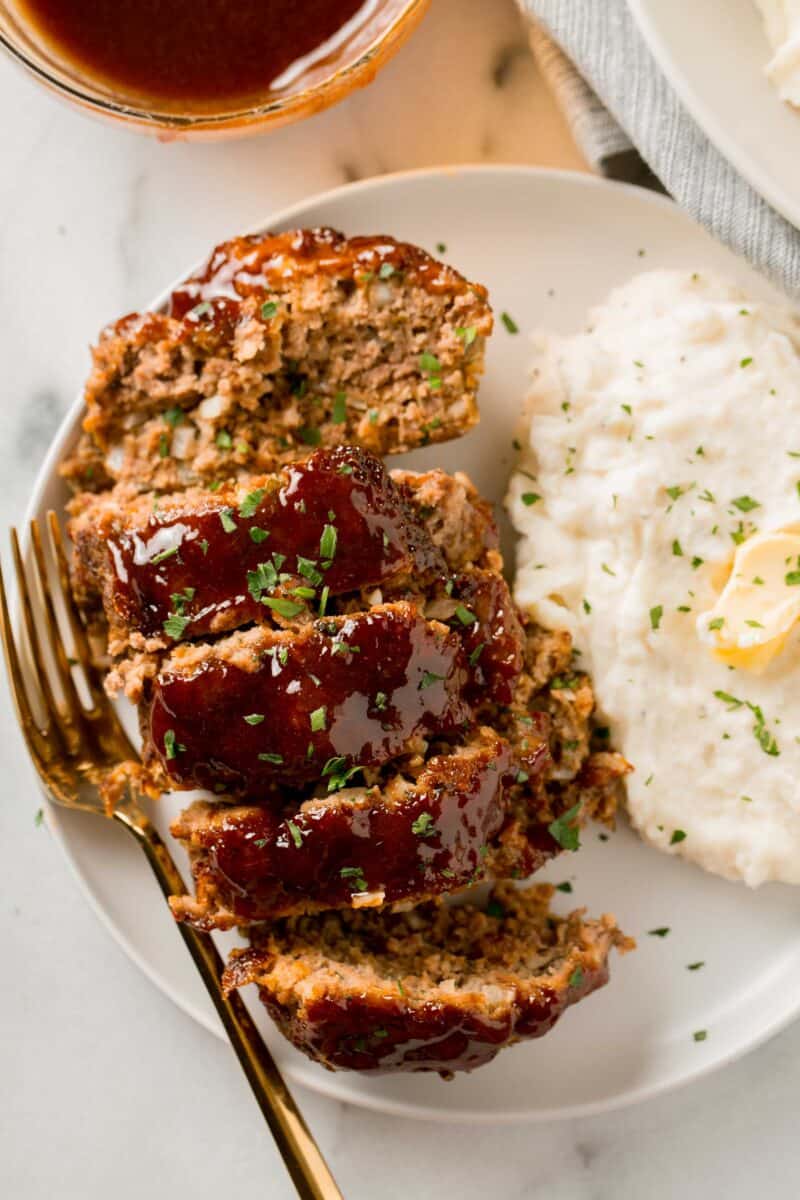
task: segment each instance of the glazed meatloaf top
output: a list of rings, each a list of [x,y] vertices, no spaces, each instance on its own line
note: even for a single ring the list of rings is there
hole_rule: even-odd
[[[118,484],[131,491],[156,489],[168,491],[246,474],[261,474],[308,455],[310,448],[355,442],[381,454],[400,452],[462,434],[477,421],[476,392],[492,318],[485,290],[415,247],[384,237],[347,239],[331,229],[320,229],[236,239],[217,247],[203,270],[175,290],[165,312],[132,314],[104,330],[93,353],[93,369],[86,388],[87,412],[82,440],[62,471],[77,491],[96,491]]]
[[[626,950],[632,946],[609,915],[591,922],[579,911],[560,919],[548,910],[553,889],[545,885],[520,891],[505,883],[495,888],[484,910],[470,904],[461,906],[428,905],[403,913],[370,909],[348,910],[284,920],[252,931],[252,949],[235,952],[224,977],[228,990],[255,982],[269,1011],[286,1036],[308,1056],[330,1069],[347,1068],[368,1071],[436,1071],[448,1078],[456,1070],[470,1070],[491,1060],[505,1045],[546,1034],[565,1009],[607,982],[610,949]]]

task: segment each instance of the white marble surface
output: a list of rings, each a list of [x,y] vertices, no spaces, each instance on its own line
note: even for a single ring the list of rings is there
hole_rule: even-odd
[[[0,527],[20,518],[44,449],[87,367],[86,345],[104,320],[140,305],[215,241],[253,225],[277,207],[351,178],[446,161],[527,161],[568,166],[580,164],[533,68],[511,0],[437,0],[417,36],[369,90],[309,123],[255,140],[209,145],[164,145],[94,123],[54,103],[5,60],[0,62],[0,340],[4,373],[0,423]],[[0,751],[5,768],[0,811],[0,935],[3,951],[0,1002],[0,1195],[11,1200],[128,1200],[251,1195],[286,1200],[293,1194],[230,1051],[179,1013],[129,962],[89,910],[47,832],[33,825],[39,798],[4,693],[0,702]],[[374,1116],[303,1092],[302,1104],[349,1200],[451,1197],[544,1200],[690,1200],[750,1197],[756,1187],[777,1200],[797,1196],[796,1096],[800,1082],[800,1026],[739,1063],[688,1089],[629,1111],[572,1123],[477,1130]]]

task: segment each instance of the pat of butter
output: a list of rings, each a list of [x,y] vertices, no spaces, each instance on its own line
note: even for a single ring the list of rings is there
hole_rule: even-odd
[[[716,657],[727,664],[758,673],[764,670],[783,648],[790,632],[800,617],[800,527],[792,526],[779,530],[756,534],[744,542],[737,548],[727,581],[714,607],[698,616],[696,628],[699,638],[712,649]]]

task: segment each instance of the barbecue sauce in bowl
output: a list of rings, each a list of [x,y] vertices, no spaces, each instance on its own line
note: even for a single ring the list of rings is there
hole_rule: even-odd
[[[17,0],[18,15],[52,53],[70,62],[75,70],[121,97],[166,111],[175,110],[195,112],[243,109],[314,85],[354,59],[370,44],[377,28],[404,6],[397,0],[241,0],[65,0]]]

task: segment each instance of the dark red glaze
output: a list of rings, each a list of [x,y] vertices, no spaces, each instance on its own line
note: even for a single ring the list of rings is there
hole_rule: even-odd
[[[558,989],[544,985],[527,995],[521,993],[502,1017],[493,1019],[456,1004],[430,1002],[413,1006],[400,1000],[353,995],[341,1001],[326,997],[315,998],[300,1010],[281,1004],[265,987],[260,989],[261,999],[283,1033],[299,1050],[327,1067],[381,1073],[435,1071],[447,1076],[457,1071],[469,1071],[491,1061],[501,1049],[522,1038],[531,1039],[545,1035],[569,1006],[606,984],[610,973],[605,963],[595,969],[582,968],[580,985]]]
[[[507,584],[499,574],[486,570],[476,570],[455,576],[452,595],[466,610],[462,618],[457,614],[449,623],[460,632],[472,671],[472,682],[469,694],[476,703],[487,702],[508,705],[512,702],[513,685],[524,666],[524,632]],[[477,619],[464,624],[470,613]]]
[[[417,782],[399,802],[386,803],[369,796],[360,804],[335,799],[296,811],[289,819],[262,807],[214,810],[212,819],[192,829],[189,846],[202,852],[194,863],[199,896],[207,880],[239,921],[259,921],[312,907],[345,907],[365,892],[380,892],[384,901],[440,894],[479,880],[491,843],[507,819],[507,789],[517,776],[510,748],[501,738],[469,754],[433,756]]]
[[[263,629],[258,644],[259,663],[249,671],[219,657],[209,657],[190,673],[170,671],[168,664],[154,680],[150,699],[141,707],[146,742],[152,746],[175,784],[182,787],[213,786],[256,795],[273,783],[294,786],[319,778],[332,758],[343,758],[342,767],[380,765],[402,753],[413,736],[455,732],[471,717],[471,710],[463,696],[467,675],[462,647],[455,633],[444,633],[422,618],[412,604],[380,605],[366,614],[317,621],[295,636]],[[176,752],[168,759],[164,735],[174,736]],[[325,712],[314,729],[314,713]],[[274,760],[258,758],[262,754],[277,756]]]
[[[334,229],[324,227],[311,230],[299,230],[281,234],[253,235],[233,239],[216,247],[202,269],[173,291],[168,311],[170,316],[183,319],[204,302],[239,301],[249,296],[260,298],[266,294],[278,294],[293,280],[307,275],[324,273],[349,285],[369,282],[380,275],[381,268],[391,268],[406,280],[438,294],[472,291],[481,298],[486,298],[485,288],[470,284],[453,269],[438,262],[421,249],[388,236],[346,238]],[[204,314],[199,319],[213,321],[213,314]]]
[[[167,0],[33,0],[22,0],[23,13],[48,40],[80,65],[83,70],[116,87],[154,101],[182,102],[182,106],[253,103],[258,96],[269,95],[270,87],[290,67],[332,38],[364,6],[362,0],[271,0],[268,8],[259,0]]]
[[[190,619],[180,635],[186,639],[271,619],[271,610],[255,597],[247,577],[263,563],[279,568],[285,580],[260,594],[271,596],[277,587],[291,598],[292,587],[315,588],[311,602],[317,609],[324,586],[332,597],[368,586],[384,585],[399,575],[411,575],[420,585],[444,569],[441,557],[380,462],[367,451],[352,447],[316,451],[306,462],[289,467],[266,482],[263,496],[252,515],[242,516],[240,508],[232,507],[230,492],[209,493],[202,501],[168,506],[137,527],[127,527],[108,538],[112,582],[105,592],[110,623],[149,636],[165,636],[164,622],[176,609],[176,594],[180,614]],[[322,533],[328,525],[336,530],[336,550],[327,560],[320,552]],[[250,532],[268,531],[269,536],[256,544]],[[298,564],[298,556],[307,560],[305,577]]]

